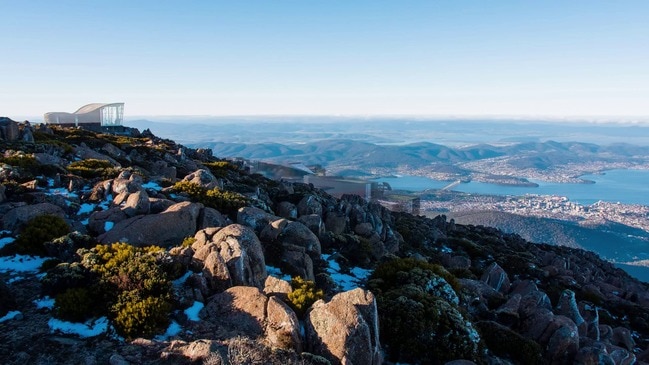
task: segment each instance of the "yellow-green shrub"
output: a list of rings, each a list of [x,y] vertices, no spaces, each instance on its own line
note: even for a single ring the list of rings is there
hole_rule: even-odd
[[[66,221],[60,217],[52,215],[41,215],[29,221],[13,244],[17,252],[24,254],[39,255],[46,255],[44,243],[65,235],[69,233],[70,229]]]
[[[171,309],[171,305],[163,299],[158,297],[147,297],[142,299],[127,300],[119,303],[114,306],[115,315],[114,322],[115,327],[119,334],[129,339],[141,336],[149,337],[164,330],[168,326],[170,321],[168,316]]]
[[[323,298],[324,294],[322,290],[316,288],[314,281],[305,280],[300,277],[293,277],[291,281],[291,286],[293,290],[288,296],[290,304],[299,316],[304,315],[307,309],[316,301]]]
[[[115,176],[118,170],[108,161],[95,159],[85,159],[78,161],[74,161],[67,166],[67,170],[72,173],[87,178],[111,178]]]
[[[217,188],[207,189],[195,183],[187,181],[181,181],[173,185],[173,190],[178,192],[187,194],[192,200],[204,204],[205,206],[214,208],[223,213],[230,214],[236,213],[238,209],[247,205],[248,205],[248,199],[242,195],[234,192],[227,191],[223,191]]]
[[[56,316],[65,320],[76,322],[81,322],[91,317],[95,312],[95,297],[88,288],[71,288],[56,296],[55,301],[55,306]]]

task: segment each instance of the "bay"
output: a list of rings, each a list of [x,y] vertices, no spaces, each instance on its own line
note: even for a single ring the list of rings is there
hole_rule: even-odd
[[[509,195],[518,196],[528,194],[564,196],[575,202],[586,205],[594,203],[600,200],[615,203],[649,205],[649,170],[632,170],[618,169],[616,170],[608,170],[601,174],[581,176],[582,178],[596,182],[592,184],[551,183],[539,181],[532,181],[540,185],[536,187],[513,186],[492,184],[473,181],[457,185],[452,190],[466,193],[488,195]],[[440,189],[446,186],[451,182],[436,180],[424,177],[404,175],[399,177],[378,179],[374,181],[386,182],[395,190],[421,191],[428,189]]]

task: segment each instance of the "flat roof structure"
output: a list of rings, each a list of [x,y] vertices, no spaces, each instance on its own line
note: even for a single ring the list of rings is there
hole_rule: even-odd
[[[123,121],[123,115],[124,103],[92,103],[83,106],[73,113],[61,112],[49,112],[44,114],[44,122],[47,124],[74,125],[74,126],[85,125],[110,126],[120,126]]]

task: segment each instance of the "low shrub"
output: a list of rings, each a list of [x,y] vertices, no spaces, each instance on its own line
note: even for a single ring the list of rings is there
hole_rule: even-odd
[[[313,281],[305,280],[300,277],[293,277],[291,281],[291,286],[293,290],[288,296],[290,306],[295,310],[296,314],[301,317],[305,314],[307,309],[316,301],[323,298],[324,294],[322,290],[316,289],[315,283]]]
[[[60,217],[52,215],[43,215],[35,218],[28,222],[18,237],[13,243],[18,253],[34,255],[46,255],[44,243],[65,235],[70,232],[70,228],[65,220]]]
[[[148,337],[165,330],[170,323],[169,316],[171,309],[171,305],[163,299],[158,297],[132,298],[132,294],[128,293],[125,297],[129,299],[122,299],[113,307],[114,315],[114,324],[118,333],[128,339],[143,336]]]
[[[227,177],[229,171],[236,171],[239,169],[238,166],[227,161],[216,161],[214,162],[207,162],[203,163],[210,171],[214,176],[219,178],[223,178]]]
[[[55,297],[55,312],[57,317],[68,321],[77,322],[81,322],[93,316],[96,312],[96,296],[87,288],[82,287],[78,288],[70,288]]]
[[[67,166],[67,170],[71,173],[88,179],[99,178],[106,179],[113,178],[118,173],[118,169],[113,166],[109,161],[94,159],[84,159],[86,160],[74,161]]]
[[[173,191],[186,194],[194,201],[199,202],[208,207],[214,208],[223,213],[233,215],[231,214],[236,214],[239,208],[247,206],[249,202],[247,198],[240,194],[228,191],[223,191],[217,188],[211,189],[207,189],[195,183],[185,181],[181,181],[173,185]]]

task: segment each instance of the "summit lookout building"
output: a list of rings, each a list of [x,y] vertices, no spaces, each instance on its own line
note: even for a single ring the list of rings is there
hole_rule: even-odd
[[[65,126],[79,126],[88,128],[114,127],[121,126],[123,121],[123,115],[124,103],[94,103],[83,106],[73,113],[61,112],[49,112],[44,114],[44,122],[47,124],[53,124]]]

